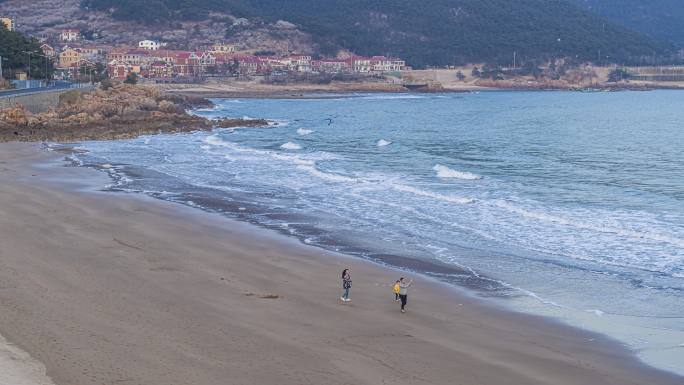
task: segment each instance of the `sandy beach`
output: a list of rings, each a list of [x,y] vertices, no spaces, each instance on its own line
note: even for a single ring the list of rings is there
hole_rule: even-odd
[[[505,311],[445,285],[417,275],[409,294],[408,313],[400,314],[390,286],[401,273],[374,264],[310,247],[279,234],[202,211],[141,196],[100,192],[94,187],[108,184],[106,175],[89,169],[65,167],[58,153],[41,150],[39,144],[0,144],[0,334],[14,346],[0,338],[0,381],[7,372],[18,380],[6,384],[47,384],[45,374],[57,385],[125,384],[129,385],[322,384],[508,384],[512,385],[553,384],[682,384],[682,378],[644,366],[623,346],[604,337],[531,316]],[[352,303],[340,304],[340,271],[347,266],[353,275]],[[6,359],[8,353],[24,359]]]

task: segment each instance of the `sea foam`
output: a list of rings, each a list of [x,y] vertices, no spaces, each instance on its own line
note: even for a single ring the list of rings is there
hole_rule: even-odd
[[[272,127],[281,127],[288,126],[290,123],[290,121],[283,119],[269,119],[268,121],[268,125]]]
[[[334,182],[343,183],[358,183],[361,181],[358,179],[349,177],[342,175],[321,171],[313,165],[300,164],[296,167],[301,170],[306,171],[312,175],[319,178],[330,181]]]
[[[314,165],[316,161],[334,160],[340,158],[333,154],[325,152],[318,152],[310,154],[290,154],[269,150],[263,150],[247,147],[243,147],[234,143],[224,140],[216,134],[203,138],[203,142],[214,146],[223,147],[231,151],[231,154],[225,154],[226,159],[234,160],[242,158],[243,154],[250,156],[254,156],[258,158],[263,157],[268,157],[280,161],[290,162],[296,165]],[[288,144],[284,143],[281,148]],[[296,143],[291,143],[296,145]]]
[[[601,223],[593,223],[588,220],[580,220],[563,217],[558,215],[530,210],[518,206],[504,200],[498,200],[493,203],[499,207],[526,218],[542,222],[547,222],[600,233],[607,233],[629,238],[667,243],[680,247],[684,247],[684,240],[677,237],[650,231],[633,230],[628,228],[623,228],[612,225],[608,225]]]
[[[302,148],[299,144],[291,142],[288,142],[281,145],[280,148],[288,150],[299,150]]]
[[[595,315],[599,317],[601,317],[606,313],[601,310],[597,309],[589,309],[591,310],[586,310],[586,311]]]
[[[305,136],[310,134],[314,131],[309,129],[304,128],[300,128],[296,130],[297,134],[301,136]]]
[[[416,195],[435,199],[441,201],[452,203],[463,204],[469,204],[474,202],[473,199],[454,196],[441,194],[431,191],[421,189],[414,187],[401,184],[393,184],[391,187],[395,190],[410,193]]]
[[[450,178],[466,180],[477,180],[482,178],[481,176],[468,172],[458,171],[450,168],[446,166],[440,164],[436,164],[433,168],[434,171],[436,171],[438,177],[443,178]]]
[[[392,142],[384,139],[380,139],[379,141],[378,139],[377,146],[379,147],[383,147],[391,144]]]

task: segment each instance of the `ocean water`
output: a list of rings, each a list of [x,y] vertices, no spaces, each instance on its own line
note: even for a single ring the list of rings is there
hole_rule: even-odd
[[[194,112],[205,117],[255,117],[271,119],[270,127],[226,129],[190,134],[148,136],[134,140],[81,143],[74,159],[81,165],[97,167],[112,175],[112,190],[139,192],[231,216],[296,236],[306,243],[417,271],[462,287],[472,293],[520,311],[554,317],[568,323],[610,335],[634,349],[647,363],[684,375],[684,94],[674,91],[604,93],[534,92],[488,92],[464,94],[336,95],[300,100],[216,99],[217,107]]]

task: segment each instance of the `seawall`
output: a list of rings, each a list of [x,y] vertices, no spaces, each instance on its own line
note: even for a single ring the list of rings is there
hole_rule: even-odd
[[[60,95],[74,89],[63,88],[59,89],[46,91],[40,91],[4,96],[0,93],[0,109],[12,107],[19,103],[24,106],[33,113],[40,113],[58,105]]]

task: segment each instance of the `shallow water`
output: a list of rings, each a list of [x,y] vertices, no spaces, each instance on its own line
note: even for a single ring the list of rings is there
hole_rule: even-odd
[[[274,120],[273,126],[178,135],[162,135],[115,142],[91,142],[79,144],[90,153],[76,155],[84,165],[110,164],[104,169],[116,179],[112,189],[146,192],[151,195],[226,214],[295,235],[308,243],[424,272],[520,310],[557,317],[570,323],[608,334],[629,344],[649,363],[684,374],[684,166],[684,94],[674,91],[579,94],[566,92],[489,92],[469,94],[406,95],[355,95],[297,100],[216,100],[218,108],[196,111],[203,116],[261,117]]]

